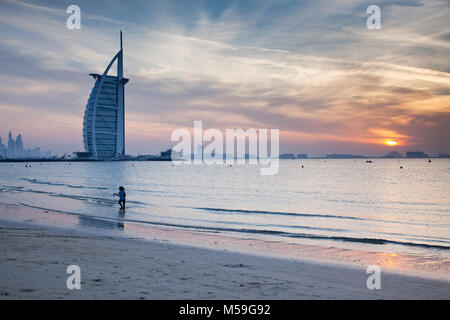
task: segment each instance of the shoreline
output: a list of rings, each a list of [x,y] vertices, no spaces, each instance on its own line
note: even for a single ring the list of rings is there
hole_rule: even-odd
[[[113,216],[109,218],[83,215],[28,206],[0,204],[0,221],[23,224],[59,232],[73,232],[79,235],[92,236],[104,236],[121,239],[127,239],[131,238],[146,241],[168,242],[175,245],[185,245],[207,249],[218,250],[282,259],[291,259],[329,265],[339,265],[352,268],[366,268],[372,265],[378,266],[389,273],[393,273],[450,282],[450,259],[446,258],[430,257],[397,253],[386,250],[364,251],[327,245],[326,243],[280,241],[276,239],[258,236],[246,236],[230,233],[222,233],[210,231],[187,229],[159,224],[145,223],[129,220],[123,215]]]
[[[450,299],[450,282],[389,272],[382,269],[380,290],[369,290],[366,285],[367,277],[366,268],[335,263],[265,256],[222,249],[203,248],[189,244],[177,244],[166,241],[97,235],[60,228],[38,226],[25,223],[0,221],[0,245],[3,254],[0,260],[0,299],[251,299],[414,299]],[[81,290],[70,290],[66,288],[66,268],[73,264],[81,266]]]

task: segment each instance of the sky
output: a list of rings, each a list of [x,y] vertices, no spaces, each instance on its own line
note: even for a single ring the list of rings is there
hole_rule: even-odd
[[[247,1],[177,0],[139,1],[135,0],[51,1],[1,0],[0,5],[0,133],[4,144],[9,131],[22,134],[25,148],[39,147],[61,153],[83,150],[82,129],[84,109],[94,81],[88,73],[102,73],[119,48],[119,29],[124,33],[124,76],[131,80],[126,86],[126,151],[130,154],[156,154],[174,144],[169,138],[176,128],[191,129],[195,120],[202,120],[204,129],[249,128],[280,129],[280,152],[307,153],[313,157],[333,153],[348,153],[378,156],[394,150],[401,152],[420,150],[433,155],[450,150],[450,0],[308,1],[267,0]],[[73,3],[81,8],[81,30],[71,30],[66,27],[66,8]],[[381,29],[369,30],[366,25],[368,6],[374,4],[381,8]],[[386,145],[388,140],[397,142],[395,146]]]

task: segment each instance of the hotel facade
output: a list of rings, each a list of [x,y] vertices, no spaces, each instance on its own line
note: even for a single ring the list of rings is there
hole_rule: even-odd
[[[120,49],[108,65],[103,74],[89,74],[95,79],[95,83],[88,100],[84,114],[83,127],[83,137],[84,149],[92,158],[103,159],[116,158],[125,155],[125,94],[124,90],[125,84],[130,80],[123,77],[123,58],[122,33],[120,33]],[[107,75],[115,61],[117,64],[117,76]]]

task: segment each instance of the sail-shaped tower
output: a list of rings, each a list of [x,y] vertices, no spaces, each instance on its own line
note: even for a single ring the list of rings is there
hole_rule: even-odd
[[[85,151],[89,153],[92,157],[100,159],[105,159],[123,156],[125,153],[125,109],[124,90],[125,84],[130,80],[123,77],[123,57],[122,32],[120,32],[120,49],[108,65],[103,74],[89,74],[95,79],[95,83],[88,100],[84,114],[83,129],[83,139]],[[117,61],[117,76],[107,75],[115,61]]]

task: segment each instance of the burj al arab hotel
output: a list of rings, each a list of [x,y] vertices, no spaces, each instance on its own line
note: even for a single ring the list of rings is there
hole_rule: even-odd
[[[123,77],[123,59],[122,32],[120,32],[120,49],[108,65],[103,74],[89,74],[95,79],[95,83],[88,100],[84,114],[83,129],[83,139],[85,151],[91,155],[91,157],[99,159],[105,159],[123,156],[125,153],[125,118],[124,109],[125,105],[124,94],[124,86],[129,80]],[[115,61],[117,61],[117,76],[107,75]]]

